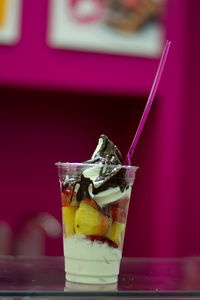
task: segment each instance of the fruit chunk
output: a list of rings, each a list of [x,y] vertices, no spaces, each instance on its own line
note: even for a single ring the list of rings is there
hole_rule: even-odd
[[[98,236],[94,235],[90,235],[86,237],[88,239],[92,241],[92,242],[96,241],[104,243],[107,243],[110,247],[114,248],[118,248],[118,245],[107,237]]]
[[[111,220],[91,205],[88,200],[82,200],[78,209],[76,212],[75,221],[75,231],[77,234],[92,235],[102,236],[106,235],[107,232],[111,224]]]
[[[123,209],[125,211],[129,210],[128,209],[129,199],[129,197],[126,197],[122,198],[112,203],[112,206]]]
[[[115,207],[111,207],[111,211],[110,215],[112,216],[114,222],[115,221],[121,223],[125,223],[126,221],[126,212],[122,209]]]
[[[114,222],[115,221],[121,223],[126,223],[126,219],[128,211],[128,206],[129,198],[127,197],[120,199],[115,202],[112,203],[109,207],[109,215],[112,216]]]
[[[107,236],[108,238],[114,242],[119,245],[121,241],[121,235],[122,233],[125,229],[125,224],[114,221],[111,228],[108,233]]]
[[[62,208],[63,220],[64,229],[66,236],[70,236],[74,234],[75,234],[74,226],[75,222],[75,216],[77,208],[76,206],[66,206]]]
[[[69,206],[70,200],[69,196],[65,194],[64,194],[62,191],[61,196],[62,207]]]
[[[97,203],[93,200],[91,199],[86,198],[85,197],[84,202],[87,203],[93,207],[93,208],[98,209]]]
[[[63,208],[64,206],[68,206],[70,203],[71,198],[72,194],[72,189],[71,187],[67,187],[67,188],[62,187],[61,198]]]
[[[62,207],[69,206],[69,205],[72,206],[77,206],[76,196],[76,192],[75,194],[74,192],[72,197],[72,190],[69,190],[61,192],[61,197]]]

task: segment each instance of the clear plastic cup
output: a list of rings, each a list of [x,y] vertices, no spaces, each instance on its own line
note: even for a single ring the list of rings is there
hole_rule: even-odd
[[[63,235],[63,239],[65,263],[66,280],[79,283],[96,284],[107,284],[116,283],[118,279],[119,270],[122,253],[129,203],[132,187],[138,167],[128,166],[75,163],[56,163],[58,168],[62,205]],[[88,179],[87,188],[80,188],[82,185],[81,173],[86,178],[92,178],[95,172],[99,172],[102,168],[106,168],[107,173],[118,174],[113,178],[109,187],[105,190],[98,189],[98,184],[93,186]],[[84,192],[89,190],[91,193]]]

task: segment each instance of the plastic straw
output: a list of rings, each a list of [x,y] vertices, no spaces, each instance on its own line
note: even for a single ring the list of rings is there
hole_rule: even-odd
[[[171,43],[171,41],[167,41],[164,49],[163,52],[158,68],[152,87],[142,116],[140,122],[133,140],[128,152],[126,156],[126,159],[125,164],[127,165],[131,165],[131,159],[136,146],[141,134],[146,121],[152,104],[158,87],[161,77],[165,64],[169,50]]]

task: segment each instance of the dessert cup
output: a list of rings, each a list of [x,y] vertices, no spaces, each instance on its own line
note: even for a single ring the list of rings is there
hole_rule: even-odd
[[[77,163],[56,163],[58,170],[60,186],[62,205],[63,237],[65,264],[66,280],[77,283],[94,284],[111,284],[117,282],[122,254],[125,231],[132,186],[134,182],[137,167],[129,166],[99,164]]]

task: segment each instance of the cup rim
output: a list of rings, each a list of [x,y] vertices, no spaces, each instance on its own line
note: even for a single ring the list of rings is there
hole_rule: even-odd
[[[71,165],[72,166],[85,166],[94,167],[100,165],[102,165],[102,163],[95,163],[97,164],[92,163],[88,163],[82,162],[84,163],[76,162],[72,162],[74,163],[68,162],[57,162],[56,161],[55,166],[59,167],[63,167],[63,168],[67,167]],[[131,170],[137,171],[139,168],[139,166],[119,165],[121,164],[116,165],[110,164],[103,164],[105,165],[113,167],[119,167],[129,169],[133,169]]]

